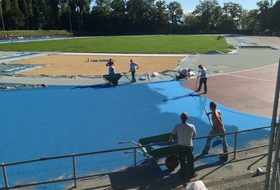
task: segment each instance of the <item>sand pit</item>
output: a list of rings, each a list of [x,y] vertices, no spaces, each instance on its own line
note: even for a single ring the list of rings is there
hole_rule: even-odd
[[[71,55],[59,54],[57,55],[52,55],[44,57],[35,58],[19,61],[9,63],[12,64],[48,64],[48,66],[31,70],[19,72],[18,74],[29,75],[38,75],[59,76],[66,75],[70,76],[77,75],[88,76],[99,75],[103,75],[108,73],[108,67],[105,66],[108,60],[111,58],[115,61],[115,69],[117,73],[128,72],[129,70],[130,59],[133,59],[134,62],[138,63],[141,68],[137,70],[137,74],[141,74],[153,72],[161,72],[165,70],[171,70],[175,69],[178,65],[179,61],[186,57],[182,55],[162,56],[146,56],[148,55],[142,56],[132,56],[128,55],[122,56],[94,55]]]

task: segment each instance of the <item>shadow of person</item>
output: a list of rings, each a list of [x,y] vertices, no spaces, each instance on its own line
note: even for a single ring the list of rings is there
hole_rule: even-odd
[[[103,84],[93,85],[77,86],[76,86],[73,88],[71,89],[88,89],[86,88],[99,89],[109,88],[113,88],[115,87],[106,83]]]
[[[199,166],[198,166],[195,168],[198,172],[202,170],[203,170],[205,171],[200,173],[206,173],[198,178],[201,179],[203,179],[216,171],[221,170],[224,166],[225,168],[225,166],[230,168],[232,167],[231,165],[233,161],[233,159],[231,160],[227,161],[229,162],[224,162],[220,160],[212,163],[207,164],[203,164]]]
[[[200,154],[196,156],[195,155],[194,161],[196,161],[205,157],[206,156],[202,153]]]
[[[182,186],[186,187],[188,181],[184,180],[182,180],[178,174],[174,171],[172,171],[168,169],[162,170],[162,168],[158,166],[157,168],[149,167],[141,168],[137,169],[136,173],[135,174],[135,170],[132,169],[121,172],[110,174],[109,175],[111,186],[114,189],[168,189],[173,189],[177,187],[182,185]]]

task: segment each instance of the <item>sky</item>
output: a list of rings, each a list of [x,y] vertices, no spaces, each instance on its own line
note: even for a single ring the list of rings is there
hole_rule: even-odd
[[[243,8],[244,9],[250,10],[258,8],[256,4],[256,3],[261,0],[218,0],[219,5],[222,6],[225,4],[223,3],[231,2],[240,4]],[[198,6],[199,4],[199,0],[165,0],[167,4],[171,2],[172,2],[176,1],[180,3],[184,11],[185,12],[189,12],[194,10],[197,4]]]

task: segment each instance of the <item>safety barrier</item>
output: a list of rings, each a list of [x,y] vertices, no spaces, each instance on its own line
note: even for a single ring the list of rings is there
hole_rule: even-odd
[[[122,172],[123,171],[106,172],[92,175],[78,176],[77,177],[76,167],[77,169],[76,160],[77,157],[93,155],[108,153],[110,152],[125,151],[133,150],[134,156],[134,171],[138,170],[137,165],[137,155],[136,153],[140,151],[138,149],[145,147],[151,146],[151,145],[148,145],[144,146],[138,146],[123,148],[108,150],[98,151],[85,153],[68,155],[51,157],[35,159],[31,160],[24,161],[11,163],[4,163],[0,164],[4,178],[5,187],[0,188],[1,189],[11,189],[32,186],[61,182],[69,181],[73,181],[74,183],[74,187],[77,187],[77,180],[87,178],[107,175],[115,173]],[[49,181],[36,182],[24,184],[12,186],[9,186],[8,180],[8,176],[6,170],[7,167],[17,165],[21,165],[30,163],[46,161],[47,160],[52,160],[63,159],[65,158],[71,158],[72,164],[72,170],[73,172],[72,177],[62,179],[48,180]],[[236,153],[239,152],[255,149],[265,147],[269,144],[265,144],[247,148],[237,150],[237,144],[238,134],[246,132],[250,132],[270,128],[270,126],[266,126],[264,127],[263,127],[251,129],[225,133],[225,135],[234,135],[234,144],[233,151],[228,152],[228,154],[233,154],[233,159],[237,158],[236,157]],[[211,157],[219,155],[221,155],[224,153],[218,153],[220,154],[215,154],[206,156],[203,158]],[[202,136],[194,139],[195,140],[201,139],[209,137],[210,136]],[[158,143],[155,145],[161,144],[163,143]],[[210,135],[213,136],[217,136],[215,135]]]

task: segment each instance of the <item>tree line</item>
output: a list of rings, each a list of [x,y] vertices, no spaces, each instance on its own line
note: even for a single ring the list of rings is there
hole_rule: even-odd
[[[0,0],[1,20],[1,24],[2,30],[68,30],[78,35],[119,35],[142,34],[182,34],[205,33],[248,33],[253,34],[262,31],[267,33],[280,32],[280,0],[275,1],[271,0],[261,0],[256,3],[258,9],[250,10],[243,9],[242,5],[230,1],[221,5],[215,0],[200,0],[196,8],[192,12],[186,13],[183,10],[181,4],[175,1],[168,3],[163,0]]]

